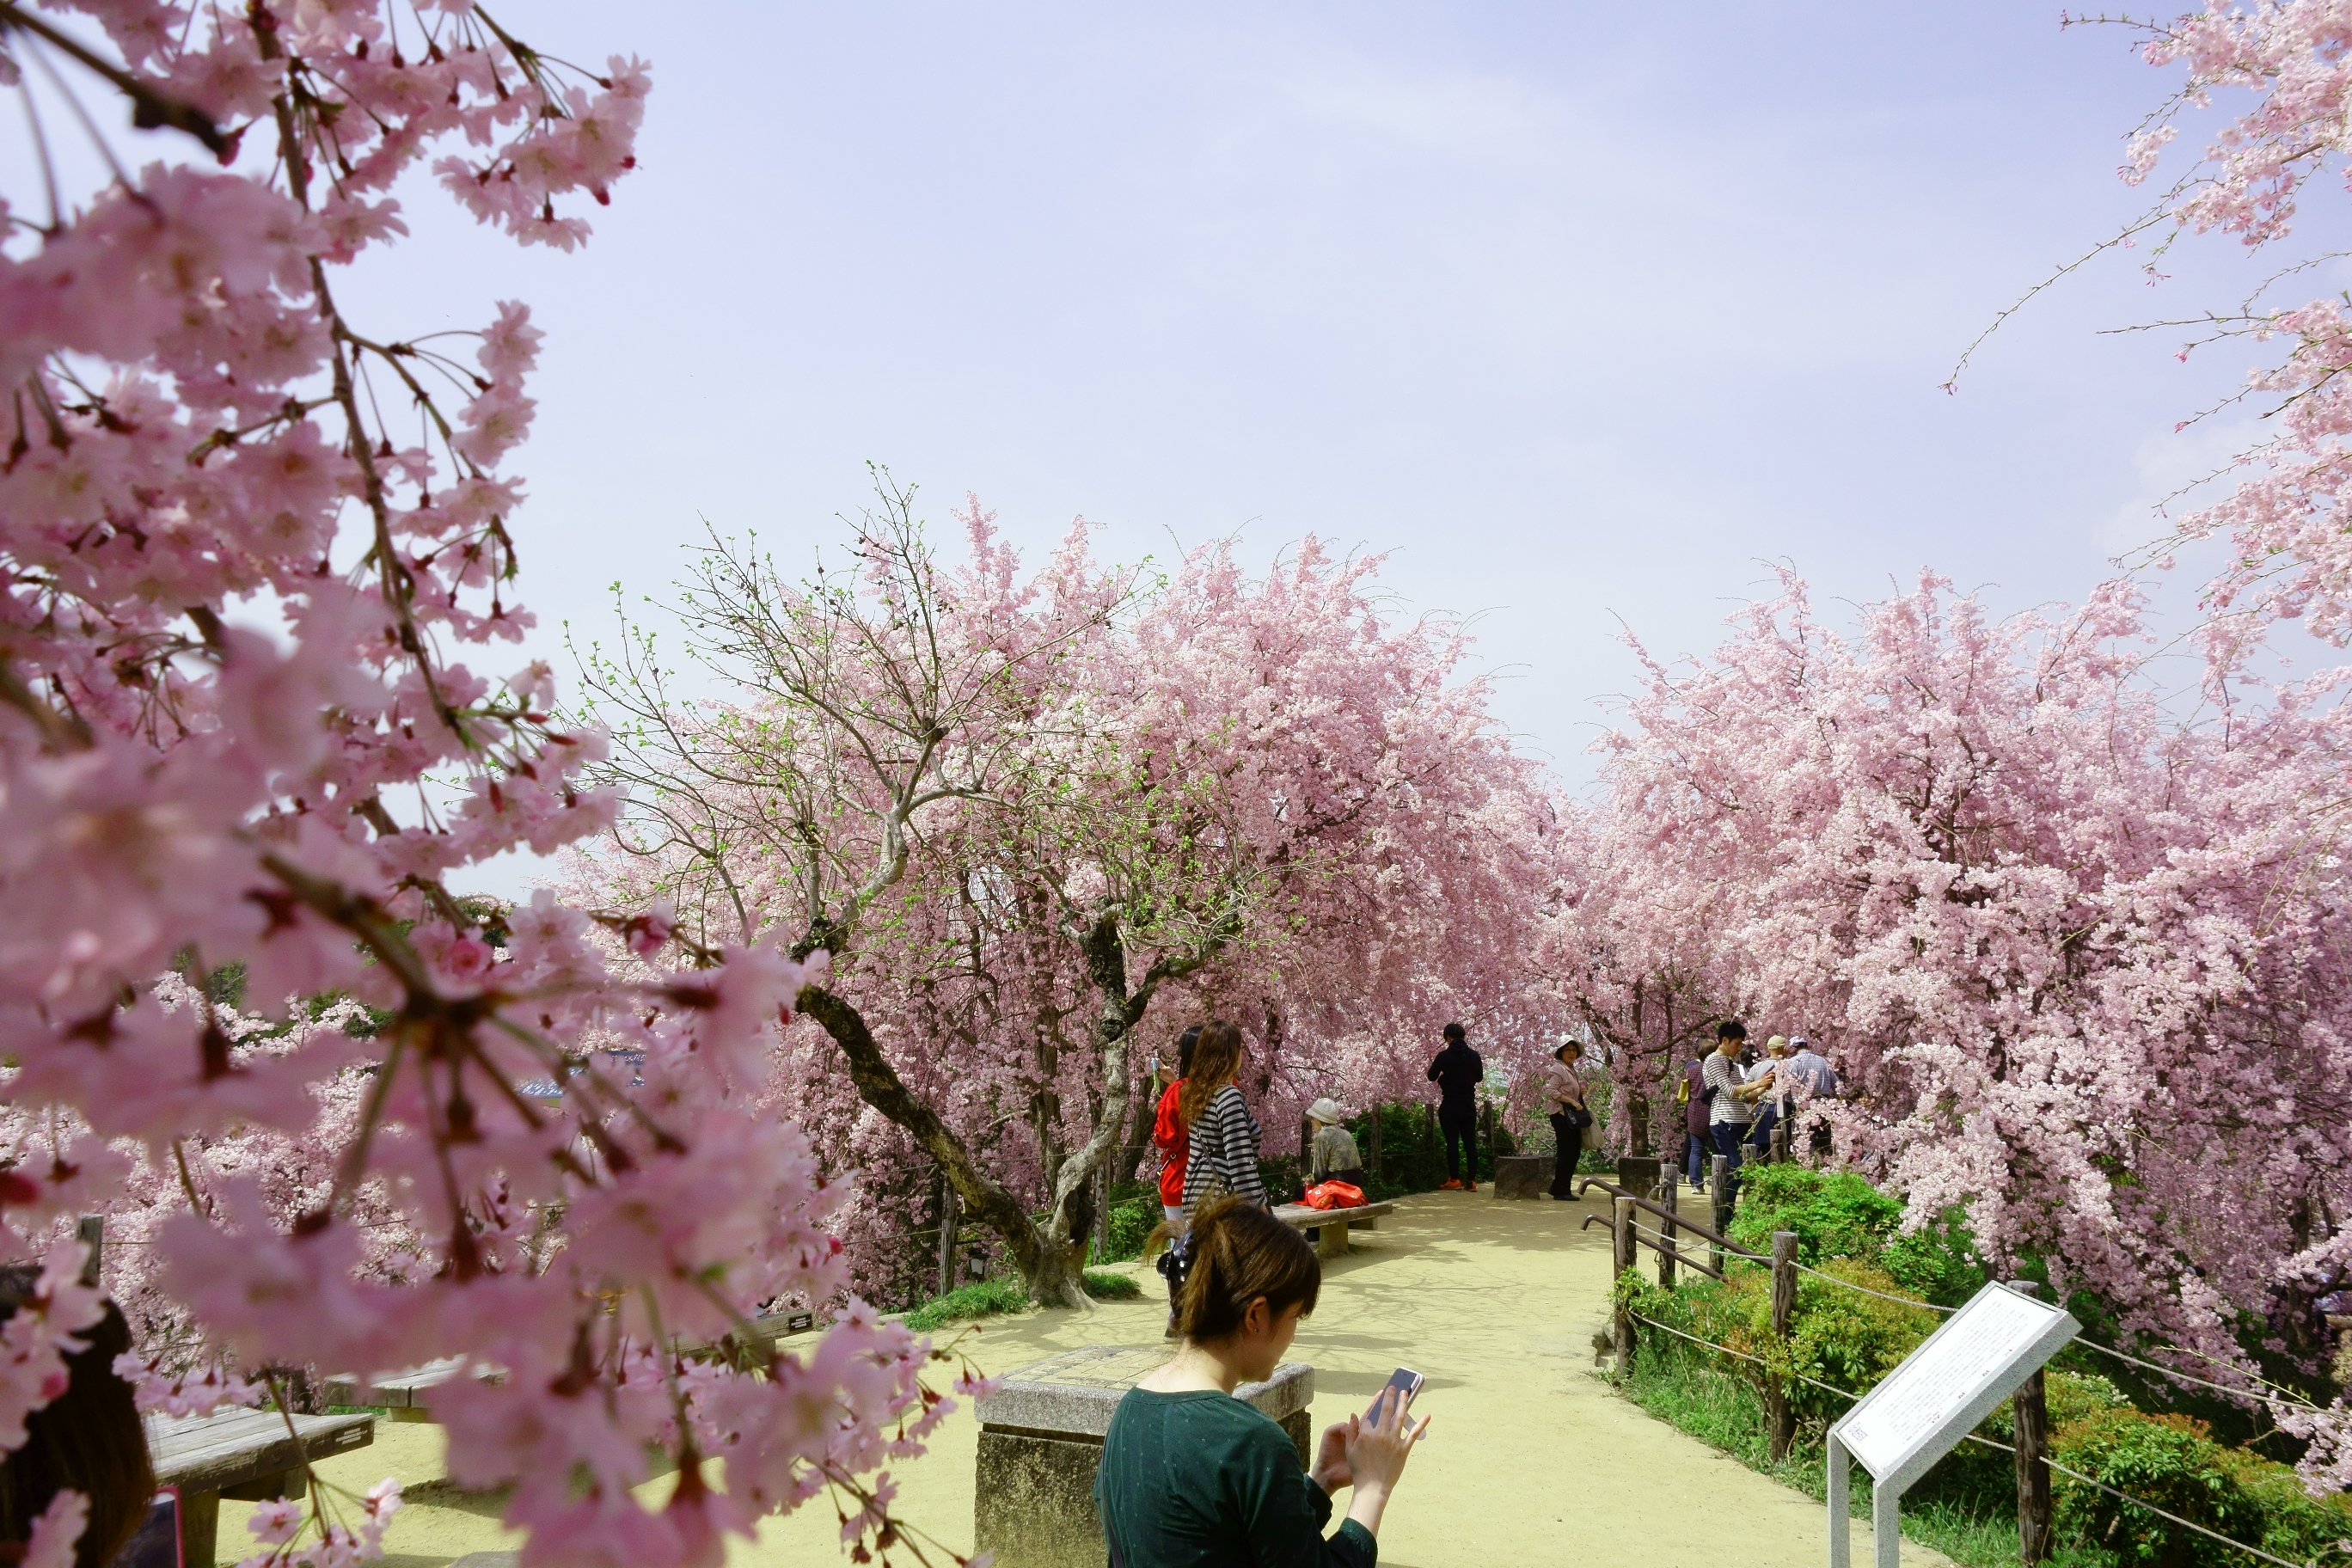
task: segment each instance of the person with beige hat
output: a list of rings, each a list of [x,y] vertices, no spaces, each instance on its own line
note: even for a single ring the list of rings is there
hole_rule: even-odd
[[[1339,1180],[1362,1189],[1367,1187],[1366,1174],[1355,1140],[1343,1124],[1345,1113],[1336,1101],[1326,1096],[1312,1102],[1306,1114],[1313,1128],[1305,1185],[1310,1187],[1326,1180]]]

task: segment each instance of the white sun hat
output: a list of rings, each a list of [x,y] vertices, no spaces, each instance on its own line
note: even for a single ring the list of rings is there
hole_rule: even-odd
[[[1307,1114],[1309,1119],[1326,1125],[1337,1125],[1346,1119],[1344,1111],[1335,1100],[1326,1097],[1318,1099],[1307,1108]]]

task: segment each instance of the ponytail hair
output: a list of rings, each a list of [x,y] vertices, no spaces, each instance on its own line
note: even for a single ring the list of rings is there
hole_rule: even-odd
[[[1241,1059],[1242,1037],[1237,1026],[1215,1019],[1202,1029],[1193,1049],[1192,1059],[1179,1097],[1177,1114],[1179,1121],[1188,1129],[1216,1094],[1238,1076]]]
[[[1273,1318],[1278,1319],[1294,1305],[1302,1305],[1302,1316],[1313,1313],[1319,1292],[1320,1267],[1317,1254],[1299,1231],[1251,1201],[1222,1194],[1203,1203],[1191,1219],[1183,1250],[1189,1255],[1174,1313],[1174,1329],[1195,1343],[1219,1341],[1241,1329],[1252,1301],[1264,1297]],[[1146,1245],[1148,1253],[1174,1228],[1163,1224]]]

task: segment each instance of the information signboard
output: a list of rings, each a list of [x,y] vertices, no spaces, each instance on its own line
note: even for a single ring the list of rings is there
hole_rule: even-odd
[[[1878,1563],[1892,1568],[1895,1560],[1896,1499],[2080,1330],[2071,1316],[1999,1283],[1986,1286],[1829,1429],[1832,1568],[1845,1565],[1847,1456],[1861,1462],[1873,1477]]]

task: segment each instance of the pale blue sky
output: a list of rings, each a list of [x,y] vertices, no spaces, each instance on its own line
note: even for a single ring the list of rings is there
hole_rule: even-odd
[[[937,521],[969,489],[1040,547],[1084,512],[1122,560],[1240,531],[1260,558],[1305,533],[1391,554],[1386,580],[1414,607],[1477,614],[1481,659],[1510,672],[1500,710],[1571,783],[1588,778],[1595,700],[1633,682],[1617,617],[1666,652],[1710,647],[1729,607],[1764,586],[1763,558],[1790,558],[1824,597],[1868,597],[1932,563],[2009,609],[2080,595],[2112,554],[2153,534],[2147,500],[2226,448],[2170,428],[2244,368],[2233,351],[2184,370],[2171,337],[2100,337],[2098,330],[2231,300],[2237,262],[2209,242],[2152,293],[2124,258],[2094,267],[2000,333],[1956,398],[1937,390],[1962,345],[2052,263],[2117,227],[2140,200],[2114,178],[2123,134],[2169,85],[2110,29],[2060,31],[2055,4],[1605,6],[1555,5],[634,5],[509,0],[500,20],[551,52],[587,60],[634,50],[656,70],[641,162],[581,255],[520,254],[432,199],[410,204],[417,236],[344,287],[361,319],[391,335],[481,323],[496,297],[529,298],[548,334],[520,535],[527,600],[546,620],[608,632],[607,582],[658,590],[705,517],[795,553],[840,536],[831,514],[858,506],[869,458],[921,484]]]

